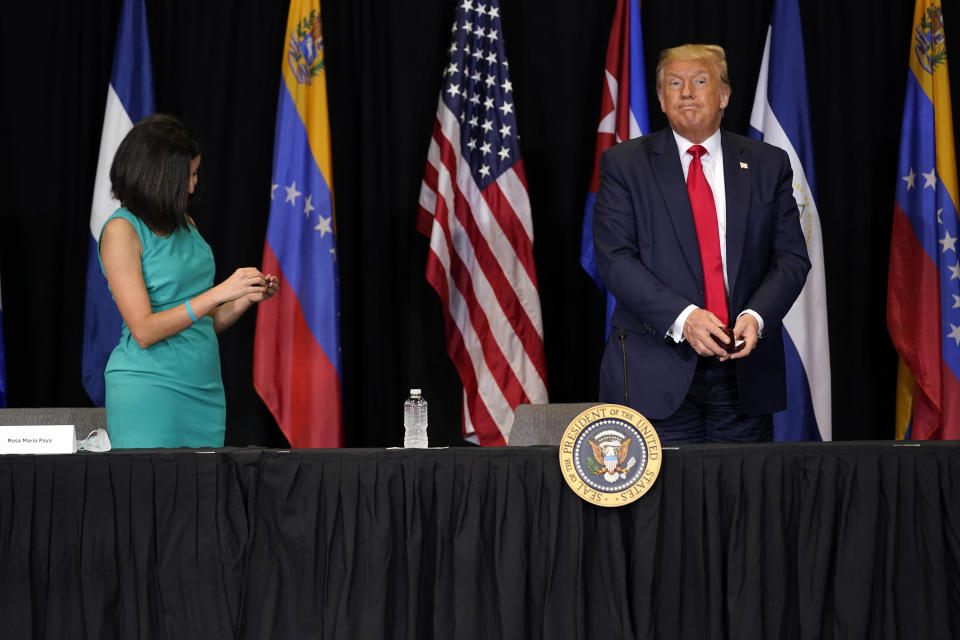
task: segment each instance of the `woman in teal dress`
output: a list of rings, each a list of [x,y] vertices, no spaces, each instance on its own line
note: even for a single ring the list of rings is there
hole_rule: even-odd
[[[113,193],[122,205],[105,223],[98,243],[102,268],[123,320],[122,333],[105,370],[107,426],[114,448],[179,447],[218,447],[224,444],[225,404],[216,334],[232,325],[252,305],[273,296],[279,280],[252,267],[238,269],[225,281],[213,287],[215,271],[213,254],[188,214],[188,200],[196,188],[200,158],[199,145],[180,121],[170,116],[155,114],[137,123],[120,144],[110,171]]]

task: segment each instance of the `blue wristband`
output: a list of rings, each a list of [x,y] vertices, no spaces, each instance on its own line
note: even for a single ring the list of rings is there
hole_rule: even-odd
[[[192,322],[197,323],[198,319],[194,313],[190,305],[190,301],[188,299],[185,303],[185,307],[188,314],[192,321]]]

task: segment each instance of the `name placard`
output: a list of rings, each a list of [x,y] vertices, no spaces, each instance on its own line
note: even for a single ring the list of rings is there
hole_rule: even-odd
[[[15,426],[0,426],[0,454],[68,454],[77,452],[77,445],[74,425],[17,425]]]

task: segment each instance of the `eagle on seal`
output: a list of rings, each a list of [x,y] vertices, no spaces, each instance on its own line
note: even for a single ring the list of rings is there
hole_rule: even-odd
[[[623,473],[628,470],[621,467],[627,458],[629,453],[629,448],[632,438],[626,438],[619,446],[607,445],[602,446],[593,440],[588,440],[591,446],[595,460],[600,464],[600,468],[593,473],[596,475],[605,474],[612,475],[618,473]]]

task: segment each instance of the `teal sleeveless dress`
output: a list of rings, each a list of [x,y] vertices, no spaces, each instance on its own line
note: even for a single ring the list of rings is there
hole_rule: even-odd
[[[114,448],[185,447],[223,447],[225,428],[225,403],[218,344],[210,316],[202,318],[182,331],[145,349],[137,345],[124,321],[119,343],[112,352],[105,369],[105,395],[108,433]],[[159,237],[141,220],[126,208],[120,208],[107,219],[122,218],[130,222],[138,234],[142,247],[141,261],[144,280],[153,312],[159,312],[180,305],[212,287],[215,271],[213,252],[195,228],[179,229],[165,237]]]

